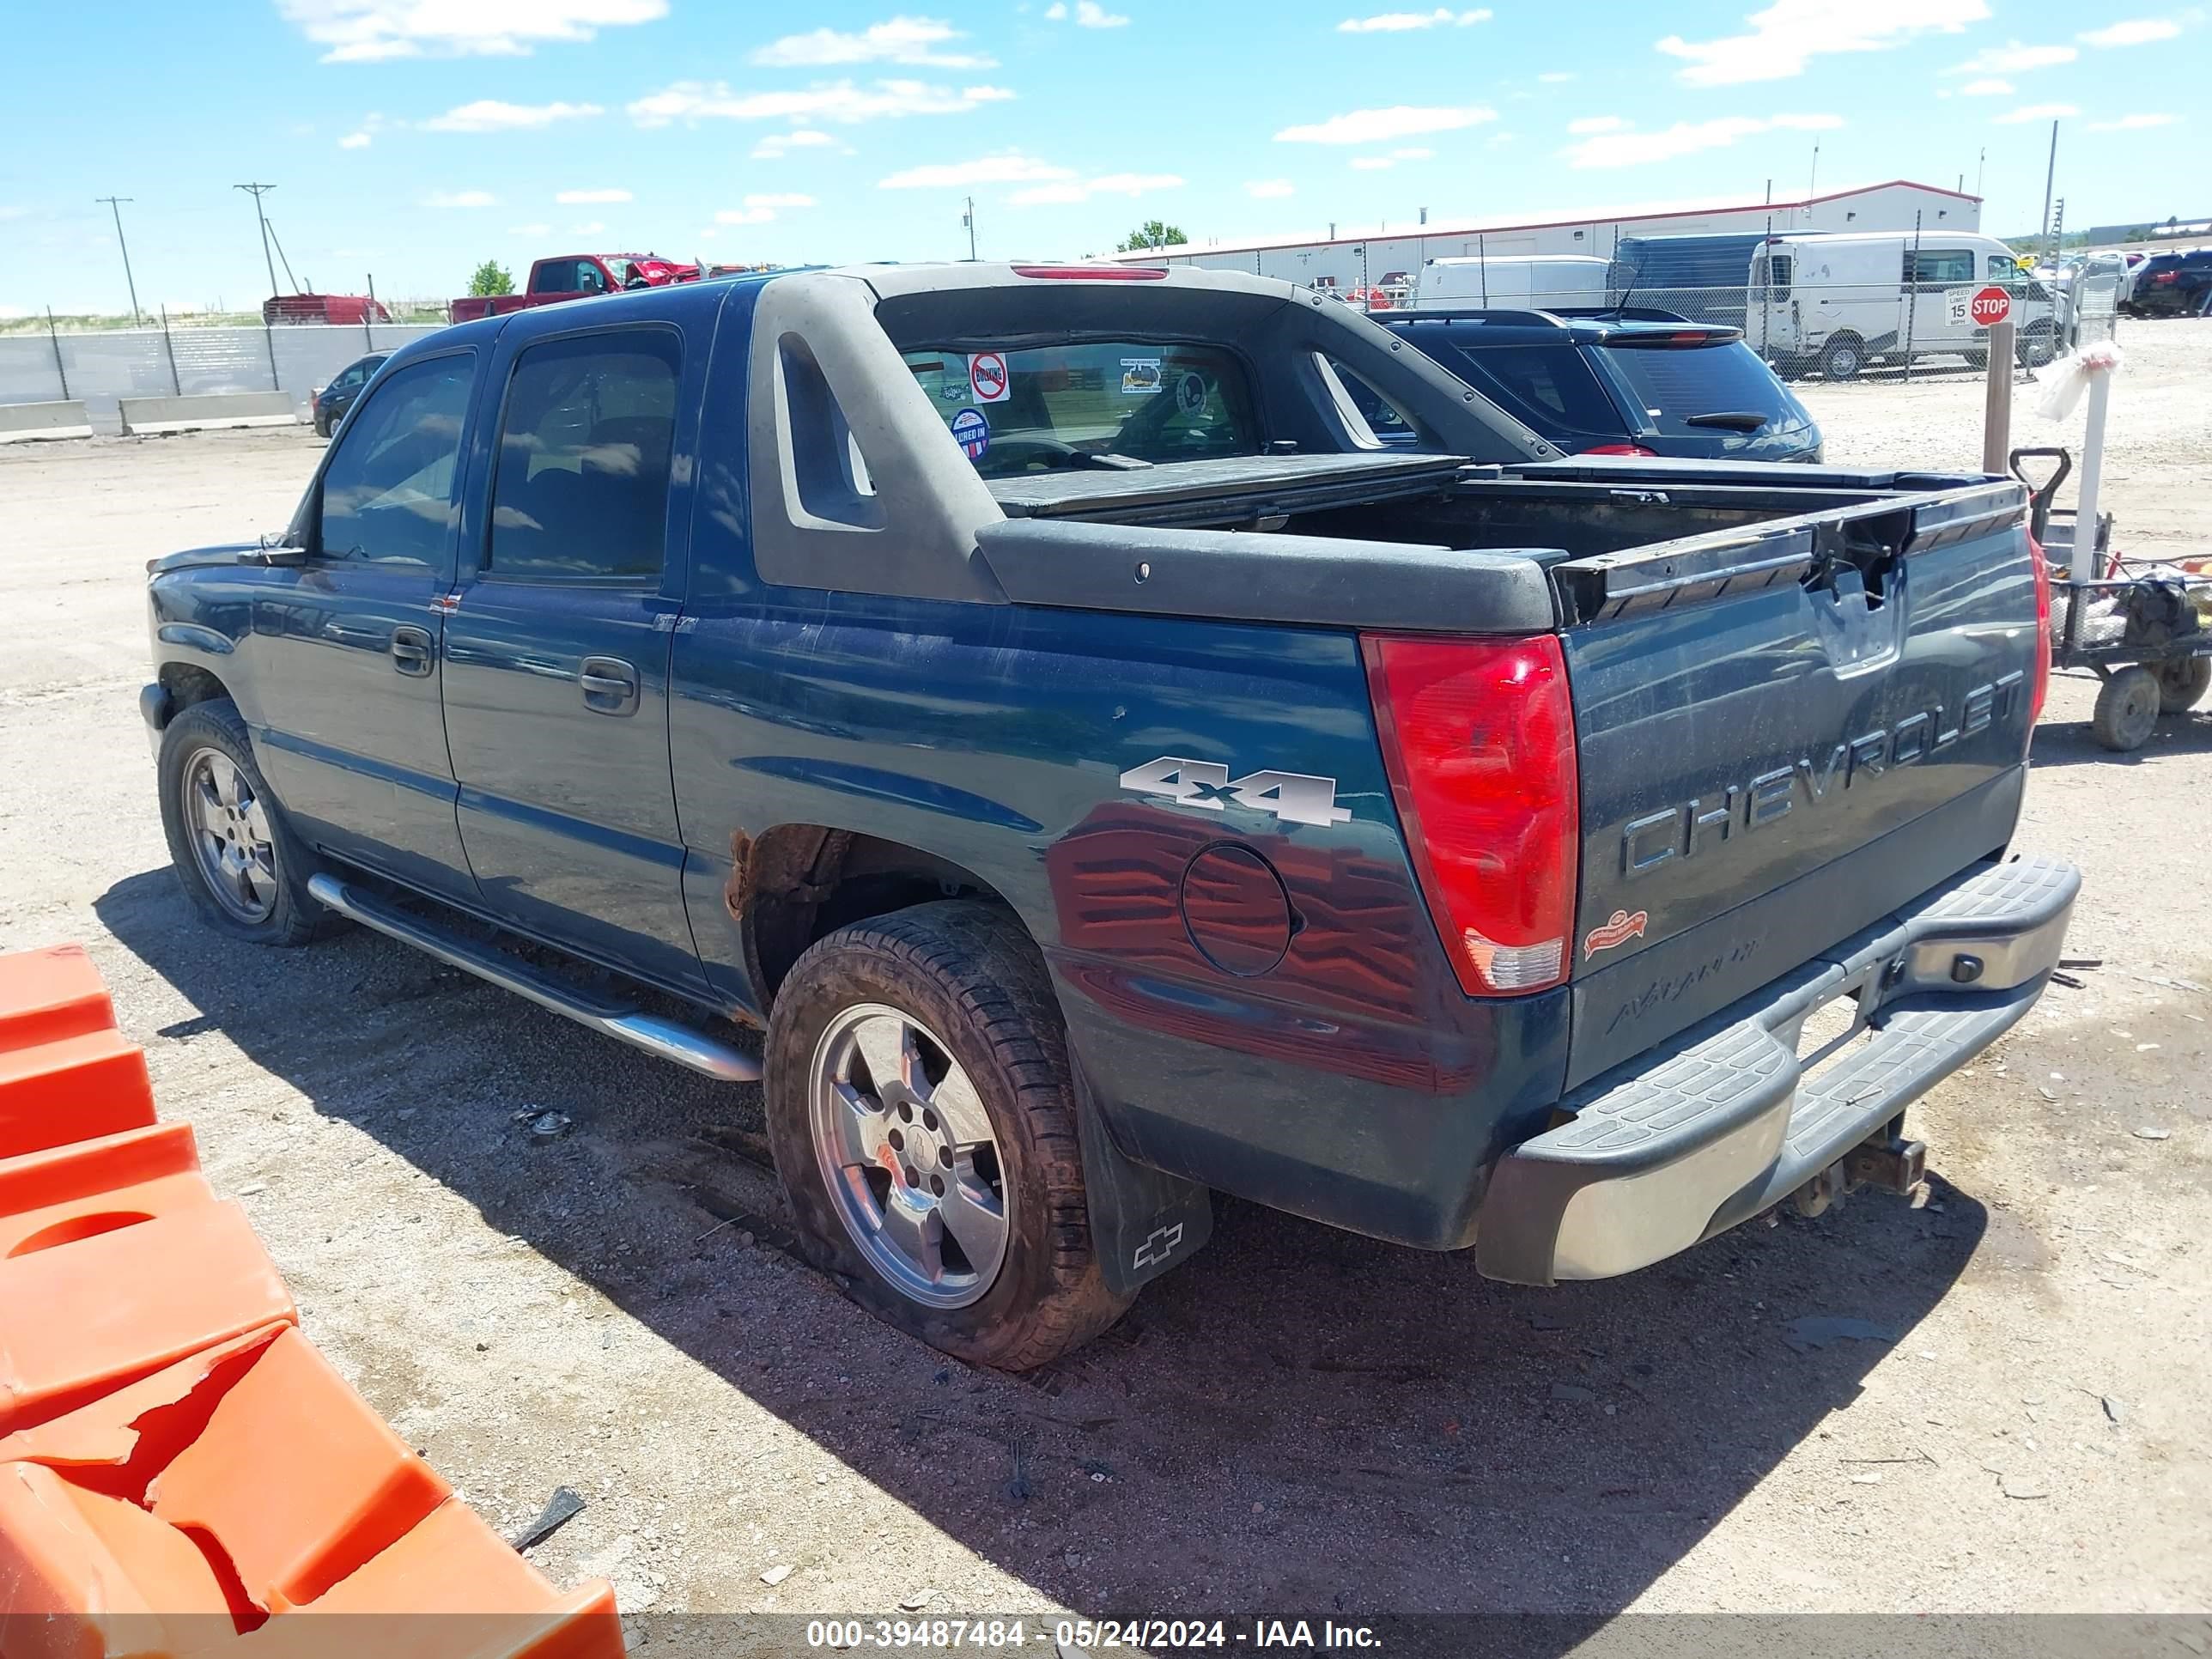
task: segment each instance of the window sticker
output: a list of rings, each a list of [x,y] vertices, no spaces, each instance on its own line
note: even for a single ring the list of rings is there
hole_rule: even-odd
[[[1008,401],[1011,397],[1010,376],[1005,356],[998,351],[974,354],[969,359],[969,386],[975,404],[984,404]]]
[[[988,419],[981,410],[972,406],[962,409],[953,417],[950,424],[950,431],[970,460],[981,459],[988,448],[990,434]]]
[[[1122,369],[1121,391],[1124,395],[1146,396],[1156,394],[1163,388],[1162,362],[1158,357],[1146,358],[1124,358],[1121,360]]]
[[[1207,396],[1207,387],[1202,376],[1195,373],[1185,373],[1177,381],[1176,398],[1179,409],[1186,414],[1196,414],[1204,407]]]

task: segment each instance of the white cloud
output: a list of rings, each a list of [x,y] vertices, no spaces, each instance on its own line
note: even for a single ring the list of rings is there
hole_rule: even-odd
[[[826,132],[817,129],[800,129],[790,132],[769,135],[759,141],[750,153],[751,159],[772,160],[780,158],[793,149],[805,148],[833,148],[838,142]]]
[[[1550,71],[1538,74],[1537,79],[1540,84],[1564,84],[1573,81],[1577,77],[1574,72],[1560,71]]]
[[[1073,20],[1079,27],[1101,29],[1125,27],[1131,21],[1127,15],[1109,12],[1096,0],[1078,0],[1073,10]],[[1066,21],[1071,17],[1070,8],[1061,0],[1056,0],[1042,14],[1048,21]]]
[[[810,195],[793,192],[749,194],[744,198],[744,204],[749,209],[787,210],[811,208],[817,205],[816,198]]]
[[[958,163],[924,165],[902,170],[879,180],[879,189],[951,188],[977,185],[1073,179],[1077,176],[1073,169],[1052,165],[1017,153],[1005,153]]]
[[[557,102],[538,106],[522,106],[494,100],[480,100],[455,108],[420,124],[428,131],[478,132],[540,129],[562,120],[592,118],[605,112],[598,105]]]
[[[981,55],[940,51],[943,44],[966,37],[945,22],[932,19],[900,15],[856,32],[842,32],[826,27],[781,38],[750,53],[750,61],[759,65],[779,67],[823,67],[878,62],[945,68],[990,68],[995,60]]]
[[[1291,197],[1295,192],[1295,185],[1290,179],[1278,179],[1247,182],[1243,187],[1247,195],[1255,199],[1279,199]]]
[[[878,81],[866,88],[842,80],[796,91],[737,94],[723,82],[681,82],[629,104],[627,112],[639,126],[659,127],[679,120],[689,123],[712,118],[745,120],[825,120],[849,124],[884,118],[968,112],[987,103],[1012,99],[1012,91],[987,85],[953,88],[902,79]]]
[[[609,204],[629,203],[634,199],[631,192],[623,189],[581,189],[562,191],[554,198],[557,204],[570,205]]]
[[[1185,180],[1178,175],[1123,173],[1031,186],[1012,193],[1010,202],[1018,206],[1082,203],[1097,195],[1121,195],[1133,198],[1182,185]]]
[[[498,205],[496,198],[489,192],[478,190],[455,192],[436,191],[422,198],[422,206],[440,209],[477,209]]]
[[[1814,56],[1829,53],[1887,50],[1929,32],[1958,33],[1967,24],[1984,20],[1990,15],[1985,0],[1774,0],[1774,3],[1746,17],[1748,32],[1694,43],[1673,34],[1657,42],[1657,51],[1686,62],[1677,78],[1690,85],[1722,85],[1790,78],[1802,73]]]
[[[1580,118],[1569,122],[1566,131],[1571,135],[1584,136],[1622,130],[1629,125],[1624,118],[1617,116],[1602,116]]]
[[[2014,88],[2012,82],[2001,77],[1985,77],[1971,82],[1959,89],[1961,95],[1974,96],[2008,95],[2014,93]]]
[[[1275,141],[1347,145],[1382,143],[1399,138],[1457,130],[1497,119],[1497,112],[1486,106],[1400,106],[1357,111],[1334,116],[1322,122],[1287,127],[1273,134]]]
[[[1575,168],[1626,167],[1668,161],[1700,151],[1730,146],[1747,137],[1777,130],[1826,131],[1843,126],[1842,118],[1828,114],[1787,114],[1769,118],[1726,117],[1691,123],[1679,123],[1656,132],[1623,129],[1586,137],[1561,152]]]
[[[1988,47],[1945,72],[1951,74],[2002,76],[2063,64],[2074,61],[2079,55],[2077,49],[2069,46],[2027,46],[2015,40],[2000,47]]]
[[[1993,118],[1996,124],[2009,125],[2057,119],[2075,116],[2080,112],[2076,106],[2060,103],[2045,103],[2021,106]]]
[[[343,137],[338,142],[338,147],[348,149],[353,149],[368,147],[372,142],[372,136],[366,131],[356,131]]]
[[[509,235],[524,238],[538,238],[550,234],[551,227],[548,224],[541,222],[508,227],[507,232]]]
[[[1487,9],[1455,11],[1441,7],[1429,12],[1392,12],[1343,20],[1337,27],[1338,32],[1356,33],[1407,32],[1440,27],[1467,27],[1489,21],[1493,14]]]
[[[539,43],[589,41],[601,27],[637,25],[659,19],[668,12],[664,0],[277,0],[280,16],[300,27],[310,40],[326,47],[323,62],[368,61],[426,56],[527,54]]]
[[[2182,32],[2182,25],[2178,21],[2168,19],[2143,19],[2120,21],[2104,27],[2080,33],[2076,38],[2091,47],[2109,48],[2146,44],[2174,38]]]
[[[2094,131],[2115,131],[2143,130],[2161,127],[2174,124],[2178,118],[2169,113],[2133,112],[2114,120],[2090,123],[2089,130]]]

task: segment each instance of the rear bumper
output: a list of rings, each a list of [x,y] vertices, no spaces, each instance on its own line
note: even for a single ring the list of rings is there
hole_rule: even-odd
[[[1485,1276],[1527,1285],[1615,1276],[1663,1259],[1769,1208],[1897,1119],[1910,1103],[1980,1052],[2033,1006],[2058,960],[2081,877],[2070,864],[2039,859],[1982,866],[1933,890],[1784,978],[1724,1010],[1665,1047],[1598,1078],[1562,1103],[1571,1119],[1520,1145],[1497,1165],[1478,1218],[1476,1263]],[[1808,1079],[1796,1049],[1808,1015],[1846,995],[1857,1000],[1850,1047]]]

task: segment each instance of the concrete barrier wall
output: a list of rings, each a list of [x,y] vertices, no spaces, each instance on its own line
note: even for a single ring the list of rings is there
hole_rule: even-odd
[[[92,429],[87,407],[82,400],[0,404],[0,442],[27,439],[88,436]]]
[[[208,427],[296,423],[299,417],[291,393],[280,390],[120,399],[118,405],[124,433],[130,434],[185,430]]]

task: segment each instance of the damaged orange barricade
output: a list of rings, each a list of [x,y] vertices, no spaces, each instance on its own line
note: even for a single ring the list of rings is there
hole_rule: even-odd
[[[460,1502],[300,1334],[289,1295],[237,1205],[217,1200],[201,1173],[190,1127],[155,1122],[142,1054],[116,1032],[108,996],[79,948],[0,956],[0,1654],[6,1659],[611,1659],[623,1650],[611,1591],[599,1581],[562,1595]]]

